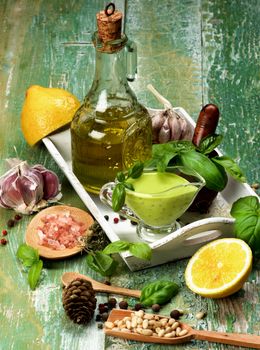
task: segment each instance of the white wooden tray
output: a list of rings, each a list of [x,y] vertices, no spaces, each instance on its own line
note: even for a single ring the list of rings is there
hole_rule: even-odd
[[[242,184],[229,177],[227,186],[216,198],[208,214],[204,215],[197,213],[187,213],[180,219],[185,225],[173,233],[157,241],[150,244],[153,251],[152,258],[149,262],[136,258],[127,252],[120,254],[131,270],[137,270],[161,264],[190,256],[200,247],[207,242],[217,238],[232,237],[233,233],[233,225],[234,221],[229,214],[232,203],[241,197],[252,195],[256,195],[248,184]],[[42,140],[54,159],[65,174],[79,196],[95,219],[98,221],[108,237],[112,242],[120,239],[133,242],[139,240],[136,234],[136,227],[131,224],[129,220],[121,221],[115,224],[112,219],[119,216],[100,202],[97,195],[90,194],[86,191],[72,171],[71,160],[71,147],[70,130],[65,130],[47,137]],[[195,124],[193,120],[183,108],[175,108],[176,112],[181,115],[194,126]],[[104,214],[109,216],[109,222],[104,218]],[[151,114],[157,110],[149,109]]]

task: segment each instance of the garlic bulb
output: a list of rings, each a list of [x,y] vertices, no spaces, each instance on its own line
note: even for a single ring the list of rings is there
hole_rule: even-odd
[[[59,180],[56,174],[40,165],[30,167],[26,161],[22,161],[15,159],[7,161],[14,166],[0,178],[0,207],[12,209],[23,214],[30,214],[37,211],[47,206],[50,202],[54,202],[60,199],[61,197]]]
[[[153,143],[165,143],[174,140],[191,140],[193,135],[193,127],[180,115],[174,110],[170,102],[161,95],[159,93],[150,83],[147,87],[165,107],[165,110],[153,113],[152,118]]]

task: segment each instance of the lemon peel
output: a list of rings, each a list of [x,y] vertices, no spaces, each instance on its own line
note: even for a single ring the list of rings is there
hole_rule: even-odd
[[[24,137],[28,144],[32,146],[46,136],[71,122],[72,119],[76,111],[79,107],[80,103],[76,96],[63,89],[57,88],[48,88],[37,85],[31,85],[27,91],[21,114],[21,127]]]

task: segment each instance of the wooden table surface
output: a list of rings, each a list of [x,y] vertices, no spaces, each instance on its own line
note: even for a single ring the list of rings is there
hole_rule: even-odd
[[[245,173],[250,184],[259,182],[259,157],[260,63],[259,56],[260,24],[260,0],[128,0],[126,6],[125,30],[128,36],[136,42],[138,49],[138,73],[136,81],[131,84],[140,102],[151,107],[161,107],[146,89],[146,84],[151,83],[176,106],[182,106],[196,120],[201,106],[209,102],[216,103],[221,110],[221,119],[218,131],[225,136],[222,149],[225,153],[236,159]],[[27,87],[34,84],[50,87],[60,87],[69,90],[82,100],[92,82],[94,66],[94,51],[91,41],[91,35],[96,26],[95,13],[104,7],[104,2],[99,0],[36,0],[0,0],[0,121],[0,174],[5,172],[4,158],[16,157],[26,160],[32,164],[40,163],[57,172],[62,183],[63,203],[84,208],[82,203],[42,143],[32,148],[25,143],[20,126],[20,115]],[[17,247],[24,241],[25,229],[32,217],[23,217],[19,224],[9,231],[7,245],[0,247],[0,350],[76,349],[99,350],[103,349],[116,350],[128,349],[159,350],[169,349],[169,346],[145,344],[105,337],[94,321],[89,326],[76,326],[66,318],[61,302],[61,288],[60,277],[64,271],[78,271],[101,281],[101,277],[87,267],[84,255],[60,261],[44,261],[43,277],[38,288],[34,291],[30,290],[20,263],[16,258]],[[111,279],[111,283],[130,288],[140,289],[147,283],[160,278],[174,280],[182,285],[180,293],[160,311],[167,315],[174,307],[185,310],[184,320],[198,329],[260,334],[260,265],[257,261],[248,280],[239,292],[225,299],[213,300],[199,297],[186,288],[183,275],[187,259],[137,272],[130,272],[122,261],[118,271]],[[232,346],[212,344],[200,341],[176,346],[176,349],[236,349]],[[11,210],[0,209],[1,231],[6,228],[6,221],[15,215]],[[207,317],[198,321],[194,315],[201,310],[207,311]],[[124,1],[115,2],[118,7],[124,10]],[[98,303],[106,300],[107,296],[98,295]],[[128,302],[133,305],[134,299]]]

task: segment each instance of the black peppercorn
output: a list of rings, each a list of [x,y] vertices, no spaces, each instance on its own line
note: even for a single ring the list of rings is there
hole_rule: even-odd
[[[120,309],[127,309],[128,307],[128,303],[125,301],[120,301],[119,306]]]
[[[10,228],[14,226],[15,222],[13,219],[9,219],[7,222],[7,226]]]
[[[108,221],[109,220],[109,216],[108,215],[104,215],[104,218]]]
[[[158,304],[153,304],[152,306],[152,310],[155,312],[159,312],[161,308],[162,307]]]
[[[183,314],[178,310],[172,310],[170,314],[170,317],[176,319],[176,320],[180,318],[179,317]]]
[[[103,329],[103,324],[102,323],[98,323],[97,325],[98,329]]]
[[[102,321],[101,320],[101,315],[99,314],[97,314],[95,320],[98,322]]]
[[[137,226],[137,222],[136,221],[132,221],[131,219],[130,223],[131,221],[131,224],[135,226],[136,224]]]
[[[111,309],[115,307],[116,307],[117,301],[115,298],[110,298],[108,301],[108,307]]]
[[[108,313],[106,312],[104,312],[101,316],[101,318],[103,322],[107,321],[108,317]]]
[[[144,308],[144,307],[141,303],[137,303],[136,305],[135,303],[134,310],[137,311],[138,311]]]

